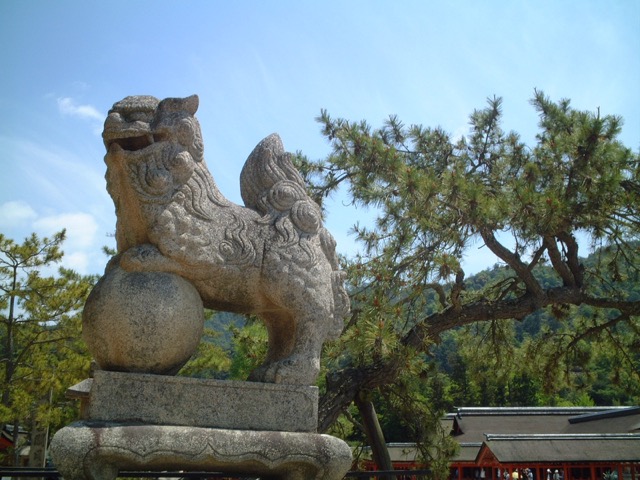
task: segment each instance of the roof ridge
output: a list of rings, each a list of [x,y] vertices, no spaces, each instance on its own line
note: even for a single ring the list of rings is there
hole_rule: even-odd
[[[627,412],[621,413],[620,411],[638,408],[640,412],[640,407],[614,406],[605,406],[603,407],[458,407],[455,416],[459,418],[466,416],[488,416],[521,415],[573,415],[578,416],[604,414],[608,412],[614,415],[627,415]]]
[[[572,424],[585,422],[602,419],[611,418],[621,417],[631,415],[640,414],[640,407],[624,407],[619,409],[604,411],[600,412],[588,413],[567,419]]]
[[[575,440],[610,439],[618,439],[631,440],[635,439],[640,440],[640,434],[628,433],[599,433],[563,434],[546,434],[542,433],[538,434],[496,434],[486,433],[484,434],[486,441],[490,441],[495,440],[499,441],[504,440],[534,440],[532,439],[566,440],[570,439]]]

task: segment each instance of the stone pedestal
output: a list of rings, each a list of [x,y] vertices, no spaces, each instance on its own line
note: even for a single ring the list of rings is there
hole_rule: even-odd
[[[239,475],[257,475],[267,478],[287,480],[341,480],[351,465],[351,451],[346,443],[337,438],[316,433],[318,392],[316,387],[210,380],[98,371],[93,379],[86,380],[70,390],[71,395],[80,398],[82,403],[82,420],[58,431],[51,442],[51,452],[55,465],[66,480],[114,480],[120,470],[160,471],[173,470],[222,472]]]
[[[51,449],[58,470],[66,480],[114,480],[120,470],[137,471],[199,471],[222,472],[241,475],[253,475],[285,480],[341,480],[351,464],[351,451],[343,441],[327,435],[304,433],[238,430],[192,427],[141,425],[120,425],[113,423],[79,422],[61,429],[54,438]]]

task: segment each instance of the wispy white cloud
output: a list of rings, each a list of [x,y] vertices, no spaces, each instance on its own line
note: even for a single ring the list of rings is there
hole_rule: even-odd
[[[72,269],[82,274],[89,273],[100,269],[96,265],[92,265],[92,260],[99,247],[99,242],[97,238],[98,224],[95,218],[90,214],[82,212],[75,213],[65,213],[40,217],[31,226],[39,235],[49,237],[66,228],[66,239],[62,247],[65,253],[61,263],[64,267]]]
[[[105,260],[101,250],[103,245],[112,245],[115,240],[105,235],[114,231],[115,219],[113,204],[105,189],[104,164],[101,160],[100,142],[80,142],[70,145],[43,140],[39,143],[26,139],[0,135],[0,149],[5,157],[0,161],[3,178],[7,179],[0,191],[0,232],[18,243],[33,233],[48,238],[63,229],[67,230],[67,237],[62,247],[65,253],[61,264],[80,273],[94,273],[103,271]]]
[[[30,204],[21,200],[11,200],[0,204],[0,230],[8,238],[20,243],[32,233],[36,233],[41,238],[50,238],[56,233],[66,229],[66,239],[62,247],[65,254],[60,264],[53,265],[44,273],[53,275],[57,269],[59,265],[72,269],[82,274],[94,273],[102,270],[104,259],[100,254],[101,245],[105,240],[98,237],[99,224],[95,216],[89,213],[81,212],[44,215],[32,208]]]
[[[89,255],[84,252],[77,251],[70,253],[65,253],[62,264],[63,263],[65,267],[73,270],[79,273],[84,274],[88,273],[89,261]]]
[[[96,120],[101,121],[104,119],[104,115],[91,105],[80,105],[73,99],[69,97],[59,97],[57,100],[59,111],[64,115],[74,116],[79,118]]]
[[[29,204],[23,201],[8,201],[0,205],[0,227],[6,228],[10,226],[25,225],[34,220],[37,216],[37,214]]]
[[[97,223],[94,217],[87,213],[78,212],[80,213],[64,213],[40,218],[33,223],[34,228],[46,235],[51,235],[66,228],[67,238],[65,242],[65,249],[72,250],[88,248],[94,244],[98,227]]]
[[[7,179],[0,194],[0,202],[23,199],[36,208],[40,207],[62,211],[75,211],[80,204],[85,206],[97,203],[109,202],[105,189],[104,164],[101,160],[102,152],[98,149],[101,145],[83,144],[75,149],[51,143],[37,143],[27,139],[0,136],[0,149],[3,153],[2,173]]]

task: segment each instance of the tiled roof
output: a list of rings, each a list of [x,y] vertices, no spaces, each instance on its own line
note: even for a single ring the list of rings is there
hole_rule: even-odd
[[[524,456],[527,452],[536,457],[521,461],[535,461],[539,457],[551,462],[552,452],[564,452],[563,443],[578,445],[581,451],[589,452],[597,450],[610,461],[609,448],[632,448],[636,448],[636,457],[640,457],[640,407],[635,407],[530,407],[526,408],[459,408],[453,416],[449,414],[448,419],[453,418],[453,435],[462,447],[456,461],[473,461],[472,457],[480,451],[480,446],[484,441],[493,453],[494,447],[507,457],[508,449],[517,449]],[[569,457],[562,453],[563,459],[569,461]],[[517,439],[518,441],[504,441],[504,439]],[[622,437],[634,433],[638,436]],[[593,455],[586,456],[592,460]]]
[[[611,461],[640,461],[640,434],[593,434],[566,435],[488,435],[477,456],[482,457],[485,449],[489,449],[498,461],[502,463],[545,462],[575,461],[586,462]]]

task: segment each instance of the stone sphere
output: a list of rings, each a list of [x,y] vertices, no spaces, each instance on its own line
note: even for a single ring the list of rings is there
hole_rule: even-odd
[[[196,350],[202,336],[204,324],[204,314],[202,301],[196,289],[190,282],[175,274],[156,272],[128,272],[118,267],[113,267],[101,278],[88,297],[83,312],[83,330],[82,335],[98,365],[102,370],[173,375],[186,363]]]

